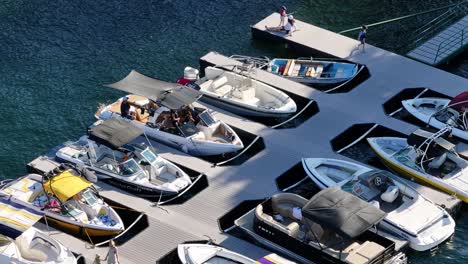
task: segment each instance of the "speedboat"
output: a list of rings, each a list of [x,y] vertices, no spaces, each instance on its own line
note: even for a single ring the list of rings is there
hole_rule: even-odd
[[[279,256],[273,253],[268,255],[257,261],[235,252],[229,250],[225,248],[218,246],[206,244],[193,244],[189,243],[187,244],[179,244],[177,249],[178,253],[179,259],[183,264],[205,264],[221,263],[246,264],[266,263],[273,264],[292,264],[294,263]]]
[[[215,119],[206,109],[189,105],[199,99],[201,93],[191,88],[150,78],[133,70],[125,79],[107,86],[120,90],[136,94],[131,94],[126,96],[131,105],[130,112],[135,114],[135,118],[127,120],[143,130],[147,136],[171,146],[178,148],[187,153],[200,156],[218,155],[238,151],[244,147],[242,141],[233,129],[223,122]],[[103,107],[98,110],[95,117],[102,120],[106,120],[114,117],[121,118],[120,107],[124,97],[111,104]],[[177,113],[179,120],[173,118]]]
[[[190,178],[184,171],[174,164],[158,155],[150,145],[130,143],[144,132],[130,123],[120,119],[113,118],[105,121],[98,121],[99,124],[91,128],[88,136],[82,136],[77,142],[68,142],[61,146],[55,153],[56,157],[59,161],[72,163],[79,167],[84,167],[93,171],[101,178],[108,179],[113,183],[125,189],[144,195],[167,196],[172,195],[176,195],[191,185],[192,182]]]
[[[62,170],[50,175],[44,176],[37,174],[30,174],[4,184],[0,189],[0,193],[3,199],[8,199],[13,201],[28,209],[43,212],[49,223],[53,223],[59,227],[73,234],[87,236],[91,237],[116,235],[124,230],[124,224],[119,216],[112,207],[105,203],[91,183],[79,175],[79,172],[71,168],[64,166]]]
[[[280,193],[276,194],[236,220],[234,224],[256,241],[302,263],[405,263],[406,258],[402,252],[395,252],[395,243],[379,234],[369,230],[379,223],[387,215],[383,211],[349,193],[343,191],[338,187],[331,187],[321,191],[308,200],[296,194],[290,193]]]
[[[408,138],[388,137],[368,138],[367,140],[371,147],[387,166],[401,175],[409,178],[416,179],[422,182],[447,193],[456,196],[465,202],[468,202],[468,161],[459,156],[455,149],[455,145],[443,138],[443,135],[450,132],[450,128],[448,126],[435,134],[419,129],[412,133]]]
[[[303,167],[310,178],[322,189],[337,186],[386,212],[386,216],[378,226],[379,231],[391,234],[395,234],[409,241],[411,248],[418,251],[430,250],[446,240],[455,232],[455,220],[443,209],[422,196],[413,188],[394,175],[386,171],[378,170],[355,163],[342,160],[317,158],[302,159]]]
[[[403,107],[412,115],[421,121],[435,128],[440,129],[448,125],[452,126],[452,134],[467,141],[468,139],[468,118],[465,109],[468,109],[468,92],[465,92],[451,99],[441,98],[419,98],[402,101]]]
[[[247,76],[210,66],[205,69],[205,76],[198,80],[198,70],[190,67],[185,67],[183,82],[194,81],[195,86],[203,95],[200,100],[238,114],[250,116],[271,117],[281,117],[288,116],[296,112],[297,108],[296,103],[285,93],[271,86],[253,79]],[[177,80],[180,84],[181,79]]]
[[[359,71],[359,65],[354,63],[334,61],[316,60],[309,58],[288,59],[276,58],[268,62],[267,71],[291,80],[307,84],[338,84],[349,80],[355,77]]]
[[[51,237],[40,231],[32,226],[44,216],[44,211],[36,211],[22,205],[10,199],[0,199],[0,263],[15,263],[22,264],[45,263],[52,264],[56,263],[65,264],[76,264],[77,260],[72,252],[57,241]]]
[[[36,263],[57,264],[76,264],[77,260],[71,251],[54,239],[33,227],[31,227],[15,239],[0,234],[0,263],[34,264]]]

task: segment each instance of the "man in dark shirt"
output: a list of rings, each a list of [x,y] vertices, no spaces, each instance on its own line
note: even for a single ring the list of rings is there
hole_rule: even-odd
[[[133,118],[130,114],[130,105],[128,101],[128,96],[124,96],[120,108],[121,116],[124,118],[133,119]]]

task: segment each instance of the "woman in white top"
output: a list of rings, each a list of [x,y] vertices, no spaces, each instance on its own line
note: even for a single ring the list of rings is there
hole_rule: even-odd
[[[269,30],[279,32],[283,32],[287,34],[289,36],[291,36],[294,27],[294,31],[296,30],[294,17],[291,14],[290,16],[289,14],[287,23],[283,26],[277,27],[271,27],[265,26],[266,30]]]

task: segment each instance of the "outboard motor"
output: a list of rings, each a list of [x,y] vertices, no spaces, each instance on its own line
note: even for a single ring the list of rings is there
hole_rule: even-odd
[[[189,87],[196,90],[200,90],[201,89],[199,85],[195,83],[199,78],[199,72],[197,69],[190,67],[186,67],[184,70],[184,77],[179,78],[176,82],[179,84]]]
[[[390,185],[385,192],[381,194],[381,199],[386,202],[389,203],[390,203],[394,202],[397,197],[398,197],[399,193],[399,189],[397,186],[393,185]]]
[[[191,81],[195,81],[199,79],[199,70],[191,67],[185,67],[184,72],[184,79],[190,80]]]

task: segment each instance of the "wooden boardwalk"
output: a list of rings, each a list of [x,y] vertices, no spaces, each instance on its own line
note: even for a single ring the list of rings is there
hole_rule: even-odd
[[[99,181],[102,196],[146,214],[149,226],[118,248],[124,263],[152,263],[182,242],[189,240],[205,240],[207,236],[215,239],[216,243],[254,258],[264,255],[266,251],[243,240],[220,232],[216,220],[244,200],[268,197],[278,191],[274,179],[298,163],[302,157],[323,157],[347,159],[332,150],[329,141],[354,124],[359,123],[377,123],[407,134],[416,129],[414,125],[386,116],[381,105],[403,89],[411,87],[426,87],[453,96],[463,91],[468,85],[468,80],[404,57],[369,45],[364,53],[356,51],[357,41],[306,23],[298,21],[300,31],[294,32],[292,37],[273,35],[264,31],[266,25],[275,25],[278,20],[278,14],[273,14],[252,27],[254,37],[268,37],[307,49],[364,64],[369,68],[371,76],[348,93],[328,94],[282,78],[260,70],[256,70],[253,77],[305,98],[316,100],[321,111],[297,127],[289,129],[274,129],[267,126],[213,107],[216,117],[223,120],[230,125],[241,128],[255,135],[261,136],[265,144],[266,148],[239,166],[214,166],[210,163],[161,144],[154,143],[156,148],[163,157],[189,168],[206,174],[209,186],[184,203],[154,207],[151,202],[129,194]],[[57,235],[60,241],[90,258],[97,254],[104,254],[102,248],[87,249],[82,241],[71,240],[64,235]],[[425,187],[417,187],[423,192],[437,202],[450,208],[459,204],[459,200],[447,195]],[[229,58],[216,53],[210,53],[200,59],[215,64],[230,64]]]
[[[461,52],[465,49],[468,43],[468,15],[467,15],[461,19],[430,39],[408,53],[406,56],[431,65],[438,65],[448,60],[448,59]]]

